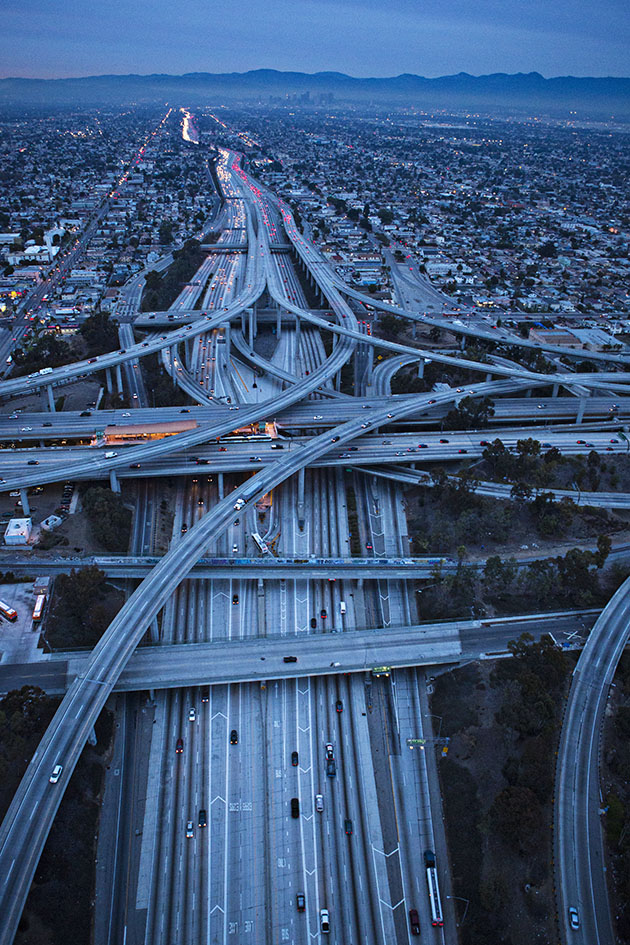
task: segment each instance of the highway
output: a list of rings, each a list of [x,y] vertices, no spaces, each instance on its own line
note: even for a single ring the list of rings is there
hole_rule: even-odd
[[[137,863],[133,900],[121,905],[120,885],[108,892],[113,906],[107,941],[169,943],[306,941],[319,936],[319,910],[325,906],[333,916],[330,941],[380,943],[407,940],[410,903],[421,909],[424,940],[442,945],[456,937],[452,900],[444,898],[445,929],[429,927],[427,891],[413,850],[437,849],[446,895],[450,889],[434,762],[399,754],[399,739],[421,735],[430,724],[424,665],[505,655],[506,642],[527,626],[586,637],[594,615],[581,613],[421,626],[407,578],[431,574],[434,562],[404,560],[407,529],[399,484],[343,474],[341,466],[474,459],[484,450],[483,433],[398,432],[401,425],[423,413],[434,419],[466,396],[500,398],[552,384],[575,385],[575,373],[537,374],[512,363],[487,363],[374,339],[347,300],[372,301],[344,285],[298,232],[287,208],[244,173],[238,153],[222,148],[215,165],[223,196],[220,242],[170,309],[172,329],[136,343],[127,324],[118,351],[41,375],[0,381],[0,396],[9,396],[109,368],[124,373],[136,420],[178,419],[185,410],[198,426],[166,438],[114,449],[53,445],[63,430],[88,438],[97,431],[95,418],[51,414],[29,423],[26,413],[0,422],[0,434],[37,443],[28,449],[2,451],[3,490],[68,479],[126,476],[139,480],[132,558],[107,563],[112,576],[143,578],[90,655],[57,654],[36,666],[2,667],[0,680],[40,678],[65,694],[0,827],[0,945],[12,942],[34,872],[61,797],[102,706],[114,690],[155,689],[154,725],[143,759],[154,794],[138,846],[124,864]],[[572,430],[532,427],[530,433],[572,455],[591,450],[627,453],[612,419],[627,409],[628,372],[579,374],[580,389],[602,396],[519,401],[514,419],[564,419],[583,412],[602,421],[579,436]],[[481,373],[487,380],[460,388],[393,398],[384,393],[394,369],[378,369],[378,396],[357,402],[340,394],[340,371],[354,355],[365,367],[375,346],[405,357],[421,357]],[[202,404],[166,413],[144,407],[150,395],[138,380],[138,358],[160,351],[176,382]],[[156,558],[152,522],[157,476],[184,476],[177,484],[169,551]],[[223,450],[215,440],[241,427],[284,415],[311,436],[232,443]],[[295,316],[269,355],[256,350],[256,302],[265,292],[279,310]],[[271,251],[288,237],[309,273],[310,290],[324,296],[333,314],[314,315],[289,255]],[[361,543],[374,550],[370,563],[349,560],[349,496],[352,492]],[[497,340],[497,329],[417,317],[459,333]],[[592,665],[591,689],[596,692],[612,658],[606,653]],[[125,317],[132,317],[142,283],[136,278],[124,295]],[[279,557],[255,555],[251,535],[259,533]],[[396,666],[395,681],[367,674],[376,665]],[[598,358],[622,369],[629,355],[605,352]],[[523,427],[500,433],[508,447],[524,436]],[[149,628],[162,645],[135,650]],[[98,415],[124,425],[127,410]],[[305,893],[305,916],[296,911],[295,892]],[[64,764],[60,781],[48,783],[56,763]],[[581,752],[583,737],[572,734],[572,748]],[[522,343],[503,331],[506,343]],[[572,802],[567,788],[560,804]]]
[[[613,945],[616,939],[612,924],[606,879],[606,860],[604,855],[602,829],[602,800],[599,773],[602,727],[611,684],[621,655],[630,635],[630,580],[627,580],[614,595],[595,623],[575,668],[566,708],[556,766],[556,787],[554,808],[556,883],[560,927],[565,941],[587,945]],[[570,928],[568,910],[572,907],[578,910],[581,925],[578,930]]]

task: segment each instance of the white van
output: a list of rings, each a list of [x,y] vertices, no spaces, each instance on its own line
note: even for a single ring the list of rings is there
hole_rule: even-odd
[[[340,601],[340,611],[341,615],[345,615],[346,613],[346,604],[344,600]]]
[[[105,458],[112,458],[117,456],[118,455],[116,451],[108,451],[106,452],[105,453]]]

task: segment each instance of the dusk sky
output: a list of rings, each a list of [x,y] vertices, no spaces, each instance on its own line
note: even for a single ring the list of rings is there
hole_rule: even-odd
[[[359,76],[385,76],[408,72],[432,77],[464,71],[472,73],[537,71],[545,75],[630,75],[630,0],[459,0],[228,0],[89,0],[2,0],[0,18],[3,39],[0,76],[62,77],[115,73],[145,73],[225,72],[264,68],[310,72],[332,70]]]

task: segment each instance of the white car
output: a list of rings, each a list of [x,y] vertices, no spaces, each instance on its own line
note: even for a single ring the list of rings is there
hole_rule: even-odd
[[[324,908],[320,910],[320,931],[325,934],[328,934],[330,931],[330,918],[328,909]]]
[[[54,767],[49,779],[50,784],[54,784],[58,782],[63,769],[62,765],[57,764]]]
[[[315,420],[319,420],[323,419],[323,415],[314,415],[313,418]]]
[[[188,719],[189,721],[194,722],[196,719],[196,711],[194,707],[193,707],[189,709]]]
[[[568,907],[568,913],[571,930],[578,930],[580,927],[580,923],[578,911],[575,907]]]

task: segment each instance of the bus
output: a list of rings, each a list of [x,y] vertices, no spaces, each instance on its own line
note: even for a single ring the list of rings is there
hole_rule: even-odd
[[[37,595],[32,615],[32,619],[35,623],[41,620],[46,598],[46,594]]]
[[[18,615],[16,610],[4,602],[0,600],[0,614],[6,619],[12,622],[16,620]]]
[[[269,549],[267,545],[260,535],[256,532],[252,533],[252,538],[262,554],[269,554]]]
[[[437,872],[433,858],[433,865],[427,865],[426,871],[432,921],[433,926],[441,927],[444,924],[443,919]],[[427,857],[425,853],[425,864],[427,861]]]

